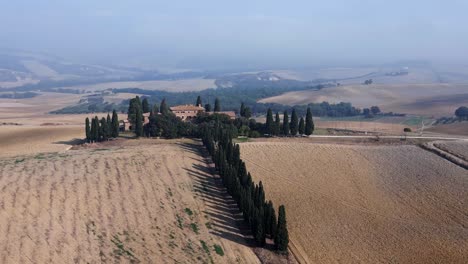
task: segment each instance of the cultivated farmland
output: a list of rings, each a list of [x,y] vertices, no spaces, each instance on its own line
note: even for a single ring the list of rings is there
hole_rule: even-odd
[[[116,141],[111,144],[53,153],[39,153],[32,155],[9,157],[0,160],[0,241],[0,263],[238,263],[258,263],[258,259],[245,242],[232,219],[224,210],[223,190],[207,171],[207,164],[199,153],[200,143],[191,140],[174,141],[142,140]],[[212,190],[217,196],[209,194],[204,190]]]
[[[288,141],[286,142],[254,142],[241,144],[241,153],[254,179],[263,181],[269,199],[273,200],[275,204],[286,204],[288,223],[293,252],[301,255],[311,263],[464,263],[468,257],[468,184],[467,171],[432,153],[412,145],[351,145],[319,144]]]

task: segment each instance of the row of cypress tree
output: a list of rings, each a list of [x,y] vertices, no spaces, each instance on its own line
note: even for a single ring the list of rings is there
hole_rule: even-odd
[[[299,120],[296,110],[293,108],[291,116],[291,120],[289,120],[288,112],[284,110],[283,117],[283,122],[280,121],[280,116],[278,112],[276,113],[275,120],[273,120],[273,114],[271,109],[269,108],[267,112],[266,124],[266,133],[270,135],[276,136],[281,135],[286,136],[293,135],[291,136],[300,135],[311,135],[315,128],[310,107],[307,110],[305,120],[302,116]]]
[[[261,181],[256,185],[252,180],[251,174],[247,171],[246,166],[240,157],[240,150],[239,145],[232,142],[232,136],[229,129],[225,129],[221,123],[217,122],[213,127],[205,127],[202,132],[202,140],[208,151],[212,157],[218,171],[228,192],[236,202],[243,215],[244,220],[249,226],[258,246],[265,246],[267,237],[274,239],[275,248],[280,252],[287,252],[289,240],[286,219],[285,207],[282,204],[279,208],[279,214],[277,219],[274,207],[272,201],[265,201],[265,191]]]
[[[111,138],[115,138],[119,136],[119,122],[117,112],[113,109],[112,119],[108,113],[107,118],[102,117],[100,120],[96,115],[90,122],[90,118],[86,118],[85,122],[86,140],[88,143],[95,142],[105,141]]]

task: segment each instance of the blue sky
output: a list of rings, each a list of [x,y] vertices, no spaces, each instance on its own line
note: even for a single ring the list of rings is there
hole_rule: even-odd
[[[178,65],[182,67],[217,67],[223,64],[282,67],[335,63],[376,63],[407,59],[446,60],[464,60],[468,58],[468,1],[373,0],[281,1],[220,1],[203,0],[193,1],[134,1],[102,0],[58,1],[16,0],[0,3],[0,47],[6,47],[51,53],[68,58],[92,62],[135,63],[141,62],[165,65]]]

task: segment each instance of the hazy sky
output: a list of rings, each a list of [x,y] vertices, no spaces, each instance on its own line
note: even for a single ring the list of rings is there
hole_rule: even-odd
[[[407,59],[449,60],[458,59],[468,59],[468,0],[448,0],[444,1],[428,0],[374,0],[274,1],[238,0],[234,1],[208,0],[167,1],[141,0],[126,1],[112,0],[43,1],[37,0],[2,0],[0,4],[0,47],[6,47],[46,52],[75,60],[94,62],[142,62],[157,65],[177,65],[181,67],[219,67],[227,64],[266,67],[283,67],[347,62],[368,63]]]

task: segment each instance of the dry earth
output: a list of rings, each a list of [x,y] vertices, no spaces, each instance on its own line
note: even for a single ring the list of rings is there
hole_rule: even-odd
[[[434,144],[437,148],[441,149],[466,161],[468,161],[468,141],[437,141],[439,142],[434,142]]]
[[[0,263],[237,263],[260,263],[251,249],[244,245],[244,240],[226,210],[223,199],[207,197],[206,190],[221,194],[226,192],[213,183],[212,177],[206,170],[207,165],[199,152],[200,143],[188,140],[173,142],[153,140],[134,140],[124,144],[77,150],[0,159]],[[224,257],[215,252],[215,244],[224,250]]]
[[[0,126],[0,157],[31,154],[42,152],[55,152],[65,150],[78,142],[85,137],[83,126],[4,126]]]
[[[391,84],[387,85],[377,84],[375,85],[354,85],[333,87],[320,90],[319,91],[313,90],[290,92],[281,95],[260,100],[260,102],[267,103],[277,103],[293,105],[312,103],[317,103],[325,101],[332,103],[349,102],[358,107],[368,107],[372,105],[378,105],[383,111],[392,112],[440,116],[448,115],[452,115],[457,107],[468,104],[468,85],[464,84]]]
[[[292,245],[311,263],[466,263],[468,256],[468,180],[467,171],[434,154],[412,145],[388,146],[373,146],[297,143],[291,142],[258,142],[241,144],[241,154],[256,181],[263,180],[268,198],[273,200],[277,205],[285,203]]]
[[[459,135],[463,135],[468,136],[468,122],[456,122],[451,124],[439,125],[429,128],[428,131],[436,133],[441,133]]]

